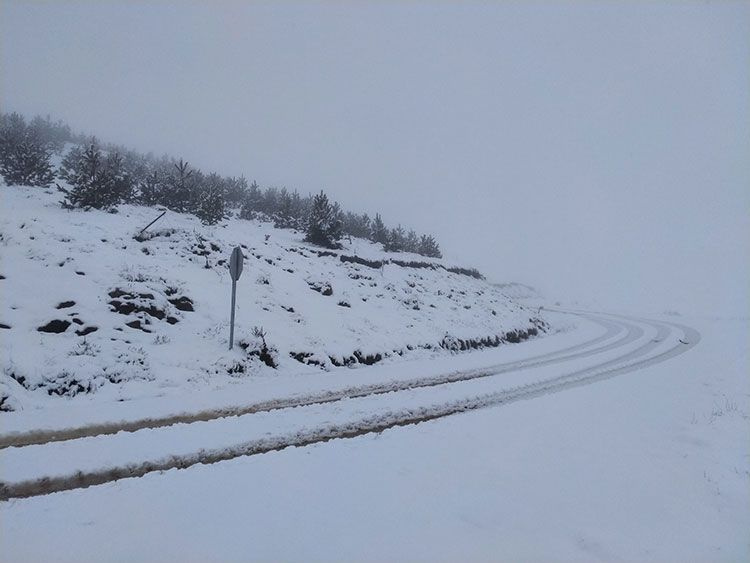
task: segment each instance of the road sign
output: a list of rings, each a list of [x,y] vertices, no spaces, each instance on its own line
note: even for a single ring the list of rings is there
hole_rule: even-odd
[[[243,267],[244,256],[242,252],[240,247],[235,247],[232,253],[230,260],[230,274],[233,281],[237,281],[240,277]]]
[[[240,247],[235,247],[231,255],[229,267],[232,281],[231,306],[230,329],[230,337],[229,350],[233,348],[234,333],[236,294],[236,283],[242,273],[244,257]]]

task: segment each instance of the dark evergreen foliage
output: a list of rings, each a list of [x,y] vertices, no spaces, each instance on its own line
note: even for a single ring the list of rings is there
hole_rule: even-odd
[[[54,179],[54,175],[50,161],[50,149],[37,128],[27,126],[23,117],[16,113],[8,115],[3,115],[0,121],[0,173],[8,185],[21,185],[46,187],[50,185]]]
[[[59,120],[53,123],[49,115],[45,117],[35,116],[29,124],[29,129],[38,141],[48,150],[55,153],[61,153],[65,146],[65,143],[72,141],[72,135],[70,127],[66,124]]]
[[[263,195],[257,183],[254,180],[244,195],[241,207],[240,217],[244,219],[255,219],[261,211]]]
[[[89,209],[109,209],[122,202],[132,198],[132,184],[122,164],[122,159],[118,153],[103,154],[96,140],[92,139],[88,146],[84,148],[78,146],[71,149],[63,160],[60,171],[60,176],[70,184],[70,189],[60,188],[65,194],[64,207]]]
[[[417,254],[419,250],[419,238],[417,234],[414,230],[410,230],[406,236],[404,243],[404,251]]]
[[[246,193],[248,189],[247,179],[243,176],[238,177],[228,177],[223,179],[225,198],[227,207],[233,208],[237,208],[241,206]]]
[[[196,171],[190,169],[188,162],[180,158],[179,162],[174,163],[171,175],[167,178],[166,200],[164,204],[174,211],[183,213],[195,211],[197,206],[196,179]]]
[[[372,234],[371,219],[367,214],[361,214],[361,215],[350,212],[346,212],[343,217],[343,230],[344,234],[354,237],[366,239],[370,238]]]
[[[204,224],[211,225],[218,223],[226,217],[226,201],[223,182],[221,177],[216,174],[211,174],[206,177],[203,189],[198,192],[195,208],[195,214]]]
[[[123,202],[165,206],[173,211],[196,214],[204,223],[215,224],[239,208],[239,218],[273,222],[276,227],[304,230],[309,240],[315,239],[325,246],[337,246],[342,235],[366,239],[383,244],[386,251],[415,253],[437,258],[441,257],[439,246],[432,235],[418,236],[414,230],[405,231],[400,225],[394,229],[388,228],[379,213],[372,219],[368,215],[342,211],[336,202],[323,209],[320,196],[302,196],[295,190],[271,187],[262,190],[255,181],[250,186],[244,177],[223,177],[216,174],[205,174],[182,159],[176,160],[167,156],[158,158],[116,145],[103,146],[73,134],[68,126],[60,121],[53,122],[50,117],[35,117],[28,125],[20,114],[0,114],[0,169],[7,182],[45,186],[53,182],[54,174],[49,162],[51,152],[62,152],[67,143],[75,143],[63,160],[59,173],[71,188],[60,187],[66,194],[64,206],[85,208],[108,208]]]
[[[274,220],[274,225],[278,228],[300,228],[304,222],[299,214],[300,208],[300,199],[299,195],[296,191],[291,193],[286,188],[282,188],[278,195],[276,212],[272,213]]]
[[[398,227],[389,231],[387,241],[384,246],[384,250],[391,252],[401,252],[405,250],[406,233],[400,224]]]
[[[163,181],[158,171],[154,170],[142,179],[138,185],[139,191],[139,202],[145,205],[152,206],[162,203],[163,195]]]
[[[432,235],[422,235],[419,242],[418,253],[424,256],[429,257],[438,258],[442,258],[442,254],[440,251],[438,244]]]
[[[341,215],[338,204],[331,204],[328,199],[325,193],[322,191],[313,198],[312,207],[309,215],[305,241],[309,242],[330,248],[340,248],[338,242],[342,236],[342,231],[340,215]]]
[[[389,235],[388,230],[385,225],[380,215],[381,214],[376,214],[374,219],[372,223],[370,241],[377,243],[387,244]]]

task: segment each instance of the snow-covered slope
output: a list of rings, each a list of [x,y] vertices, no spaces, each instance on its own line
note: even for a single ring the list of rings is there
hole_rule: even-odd
[[[344,249],[332,252],[302,242],[303,233],[273,228],[271,224],[235,219],[216,227],[204,227],[195,217],[169,212],[142,236],[135,235],[160,213],[153,208],[121,205],[118,213],[68,211],[59,207],[60,194],[53,190],[3,186],[0,225],[0,267],[2,363],[0,390],[3,411],[44,404],[48,396],[90,396],[122,400],[141,395],[154,395],[169,387],[221,386],[237,378],[335,369],[398,359],[401,355],[431,355],[522,340],[549,328],[537,311],[518,304],[498,287],[465,274],[448,271],[450,264],[407,254],[388,255],[367,240],[344,241]],[[230,288],[227,260],[234,246],[241,246],[247,259],[237,287],[236,348],[228,351]]]

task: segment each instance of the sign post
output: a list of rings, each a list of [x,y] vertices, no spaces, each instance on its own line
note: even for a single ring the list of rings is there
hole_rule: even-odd
[[[231,255],[229,266],[232,283],[231,306],[230,331],[229,347],[230,351],[233,347],[234,333],[235,315],[236,293],[236,283],[242,273],[244,256],[240,247],[235,247]]]

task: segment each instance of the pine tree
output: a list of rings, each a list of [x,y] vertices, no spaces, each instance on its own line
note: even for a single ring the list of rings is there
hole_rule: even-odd
[[[306,212],[304,203],[299,193],[295,190],[291,195],[290,214],[291,212],[291,227],[295,229],[304,229],[306,222]]]
[[[0,173],[8,185],[21,185],[46,187],[50,185],[54,179],[54,175],[50,161],[50,152],[40,144],[28,141],[22,141],[11,148],[8,152],[3,154],[0,160]]]
[[[334,243],[333,247],[337,247],[341,245],[336,244],[343,236],[343,221],[342,219],[343,213],[338,202],[334,202],[331,206],[331,218],[328,227],[328,236]]]
[[[418,253],[419,247],[419,238],[417,234],[414,230],[409,230],[405,240],[404,247],[404,251],[411,253]]]
[[[24,117],[16,112],[9,114],[0,114],[0,154],[3,154],[10,150],[13,146],[25,140],[27,135],[27,125]]]
[[[343,230],[346,235],[360,238],[369,239],[371,235],[371,222],[369,216],[366,214],[359,215],[351,212],[346,212],[343,216]]]
[[[280,190],[278,197],[278,208],[274,216],[274,226],[278,228],[292,228],[293,219],[292,215],[293,211],[292,207],[293,203],[292,196],[285,187]]]
[[[241,207],[248,189],[248,184],[245,176],[238,177],[240,178],[232,177],[225,178],[225,198],[227,205],[233,208]]]
[[[226,204],[223,183],[222,179],[216,174],[210,174],[206,179],[205,187],[198,193],[195,211],[196,216],[206,225],[213,225],[223,220],[226,216]]]
[[[155,170],[153,159],[148,156],[126,148],[121,146],[113,145],[109,145],[107,149],[107,153],[117,153],[121,158],[121,165],[123,173],[129,178],[133,186],[140,186],[148,175]],[[137,195],[135,190],[132,191],[133,200],[135,200]],[[127,198],[125,202],[131,202]]]
[[[122,166],[122,158],[115,152],[104,157],[95,138],[89,144],[85,148],[77,147],[72,148],[62,162],[60,176],[70,184],[70,189],[60,188],[66,196],[62,205],[69,208],[98,209],[108,209],[128,198],[132,189],[132,184]]]
[[[356,214],[350,212],[346,212],[343,216],[342,220],[343,222],[342,227],[343,231],[346,236],[355,236],[356,228]]]
[[[371,221],[369,216],[366,213],[361,215],[356,216],[356,221],[355,236],[365,239],[369,239],[371,235]]]
[[[437,242],[432,235],[421,235],[420,241],[418,249],[418,253],[423,256],[437,258],[442,258],[442,255],[440,251],[439,246]]]
[[[390,252],[401,252],[404,250],[406,237],[404,229],[399,224],[398,227],[389,231],[388,235],[388,239],[384,246],[384,250]]]
[[[15,113],[3,117],[0,123],[0,172],[7,184],[45,187],[49,186],[54,179],[54,175],[50,160],[50,151],[40,136],[37,130],[26,125],[24,118],[20,114]]]
[[[180,158],[179,162],[174,163],[174,168],[171,176],[168,181],[167,199],[164,203],[172,210],[182,213],[194,211],[196,206],[195,171],[190,169],[188,162]]]
[[[244,219],[255,219],[261,210],[262,202],[262,193],[257,183],[253,181],[246,193],[243,200],[240,212],[240,217]]]
[[[117,152],[113,152],[108,154],[105,160],[105,168],[109,190],[118,198],[118,202],[133,202],[135,198],[135,192],[133,183],[130,175],[124,164],[123,156]]]
[[[269,219],[273,219],[279,209],[279,190],[274,187],[268,187],[263,193],[261,204],[261,211],[267,215]]]
[[[376,214],[375,218],[372,223],[371,235],[370,241],[377,243],[388,244],[388,239],[389,233],[382,220],[380,214]]]
[[[330,204],[328,198],[322,190],[320,193],[313,198],[312,207],[308,221],[306,236],[305,241],[331,248],[337,248],[341,246],[337,244],[342,235],[342,231],[340,215],[340,209],[338,204]]]
[[[163,192],[164,186],[160,175],[157,170],[154,170],[142,180],[139,185],[139,202],[144,205],[151,206],[156,205],[161,203],[164,196]]]
[[[42,117],[37,115],[30,121],[29,128],[44,147],[51,152],[61,153],[66,143],[72,140],[72,133],[69,126],[59,120],[53,123],[50,116]]]

